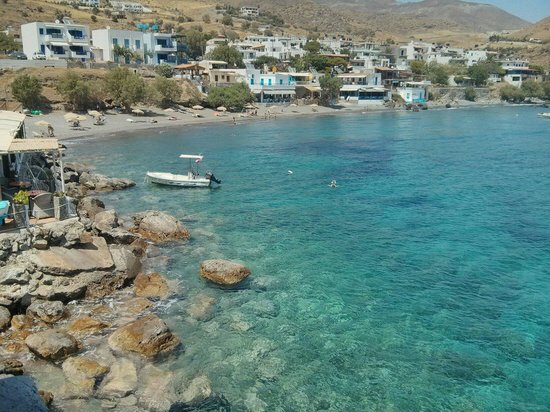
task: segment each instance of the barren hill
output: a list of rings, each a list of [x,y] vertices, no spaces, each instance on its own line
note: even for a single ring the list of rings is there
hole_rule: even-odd
[[[528,40],[532,38],[539,39],[544,42],[550,42],[550,17],[548,17],[519,31],[513,33],[513,37],[515,38]]]

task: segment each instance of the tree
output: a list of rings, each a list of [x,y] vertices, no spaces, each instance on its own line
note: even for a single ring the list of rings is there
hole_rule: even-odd
[[[546,100],[550,100],[550,80],[548,80],[544,82],[543,81],[542,85],[544,93],[544,96]]]
[[[476,86],[484,86],[489,78],[490,74],[496,73],[502,75],[504,70],[495,62],[491,61],[482,61],[468,68],[468,76],[472,78],[472,80]]]
[[[11,85],[12,94],[17,101],[21,103],[24,108],[31,109],[36,108],[40,106],[42,87],[38,78],[24,74],[16,77]]]
[[[411,71],[414,73],[412,74],[421,75],[425,74],[426,64],[424,61],[419,61],[415,60],[410,63]]]
[[[92,15],[91,18],[92,22],[97,22],[97,17],[94,15]]]
[[[303,47],[304,50],[309,53],[317,54],[320,52],[321,46],[319,42],[315,40],[311,40],[307,42]]]
[[[212,60],[219,60],[227,62],[231,66],[240,68],[244,68],[242,56],[238,50],[234,47],[226,44],[219,45],[213,50],[208,54],[208,58]]]
[[[231,16],[229,15],[224,15],[221,21],[222,24],[226,26],[233,26],[233,21]]]
[[[168,108],[181,97],[182,92],[182,88],[176,80],[171,80],[165,77],[157,77],[150,86],[150,94],[151,100],[161,108]]]
[[[258,69],[263,67],[264,65],[271,66],[275,66],[280,63],[280,60],[274,57],[270,56],[264,56],[266,55],[258,57],[256,60],[253,61],[253,65]]]
[[[20,46],[19,44],[15,42],[14,37],[3,32],[0,32],[0,51],[4,53],[7,53],[12,51],[19,50]]]
[[[244,30],[248,30],[251,26],[251,25],[250,21],[246,20],[241,23],[241,29]]]
[[[320,77],[321,96],[321,100],[323,104],[328,105],[335,101],[339,96],[343,83],[340,78],[327,76]]]
[[[94,100],[89,83],[76,73],[71,71],[68,71],[60,78],[56,86],[56,90],[61,94],[74,111],[83,111],[92,106]]]
[[[251,92],[248,86],[244,83],[239,83],[234,85],[219,87],[213,87],[209,90],[208,97],[208,102],[211,107],[215,108],[221,106],[232,108],[241,109],[248,103],[255,101],[255,97]]]
[[[526,80],[522,82],[521,89],[525,94],[526,97],[533,98],[540,98],[544,97],[544,90],[542,84],[533,80],[529,79],[531,80]]]
[[[131,72],[126,68],[118,67],[108,72],[108,73],[104,80],[105,88],[110,97],[116,102],[124,106],[128,113],[131,109],[132,105],[143,100],[146,94],[146,86],[144,80],[136,74]]]
[[[155,67],[155,70],[156,74],[160,76],[165,78],[169,78],[173,77],[174,71],[171,65],[164,63]]]
[[[475,101],[477,96],[475,89],[472,87],[467,87],[465,90],[465,99],[469,101]]]
[[[435,84],[447,85],[449,76],[446,69],[443,65],[433,62],[426,65],[426,72],[428,80]]]
[[[204,23],[209,24],[211,21],[210,15],[206,14],[202,16],[202,19]]]
[[[501,99],[509,102],[518,103],[522,102],[526,97],[524,92],[520,89],[512,85],[506,85],[500,89],[500,93]]]
[[[200,31],[196,29],[192,29],[185,32],[185,36],[188,49],[188,53],[191,58],[195,59],[203,55],[207,40],[205,34]]]

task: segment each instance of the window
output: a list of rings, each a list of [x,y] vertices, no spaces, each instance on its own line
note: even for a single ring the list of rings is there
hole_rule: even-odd
[[[272,84],[272,79],[270,79],[272,78],[268,79],[268,86],[271,86]]]
[[[140,40],[135,40],[135,49],[138,50],[141,48]]]
[[[280,79],[279,84],[282,85],[283,85],[283,81],[284,80]]]
[[[261,80],[260,78],[260,85],[263,86],[265,82],[264,81],[263,77]]]
[[[118,45],[118,40],[117,38],[113,38],[112,41],[113,45]]]
[[[218,75],[215,75],[215,82],[218,82]]]
[[[125,48],[129,48],[130,46],[130,40],[128,39],[124,39],[124,46]]]
[[[39,28],[39,34],[42,35],[44,34],[44,29],[43,28]]]

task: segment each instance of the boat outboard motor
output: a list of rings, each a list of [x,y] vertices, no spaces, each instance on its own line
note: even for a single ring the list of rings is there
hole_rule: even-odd
[[[220,184],[222,183],[221,180],[217,179],[211,171],[207,171],[209,172],[206,172],[205,177],[210,180],[218,184]]]

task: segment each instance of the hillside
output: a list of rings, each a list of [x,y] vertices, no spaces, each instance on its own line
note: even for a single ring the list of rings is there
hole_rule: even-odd
[[[550,16],[544,19],[523,29],[513,33],[512,36],[517,39],[523,39],[528,40],[532,38],[539,39],[544,42],[550,42]]]

